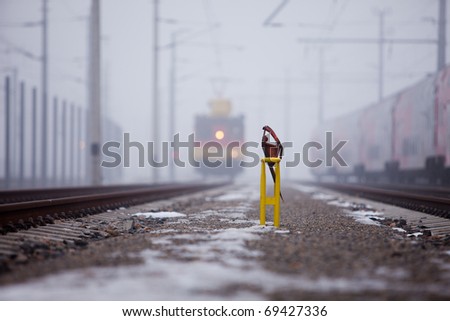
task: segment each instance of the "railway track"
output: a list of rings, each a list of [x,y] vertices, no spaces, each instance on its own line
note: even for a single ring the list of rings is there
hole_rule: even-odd
[[[438,193],[433,193],[432,189],[428,188],[425,188],[423,194],[419,187],[406,188],[403,190],[397,190],[398,187],[390,187],[392,188],[368,186],[356,184],[319,183],[307,183],[310,185],[318,186],[352,195],[377,201],[429,214],[446,218],[450,218],[450,198],[441,196],[442,195],[434,196]]]
[[[390,184],[366,184],[363,186],[379,189],[399,191],[422,195],[428,195],[436,197],[446,198],[450,198],[450,187],[440,186],[416,185],[412,185]]]
[[[416,229],[422,231],[427,231],[432,235],[450,235],[450,197],[446,196],[449,190],[445,188],[394,185],[370,186],[355,184],[322,183],[312,182],[308,182],[303,184],[320,187],[350,195],[404,208],[415,211],[407,214],[398,215],[396,210],[386,216],[392,219],[406,219]]]
[[[174,200],[186,202],[190,199],[189,194],[198,192],[207,193],[216,193],[216,188],[225,184],[173,184],[171,185],[131,185],[92,189],[88,188],[68,189],[63,193],[59,190],[55,190],[54,198],[46,199],[37,190],[33,192],[37,200],[0,204],[0,220],[1,224],[0,233],[0,275],[26,263],[43,260],[54,257],[58,257],[70,251],[86,247],[93,240],[99,240],[120,235],[139,233],[148,229],[158,228],[159,224],[164,224],[164,220],[142,218],[131,215],[126,207],[151,202],[142,206],[148,211],[159,211],[164,208],[171,208]],[[50,190],[45,189],[43,194],[48,195]],[[66,196],[72,194],[77,194],[77,196]]]
[[[0,205],[0,235],[51,223],[56,219],[63,218],[75,218],[100,213],[109,210],[138,204],[215,187],[219,185],[193,184],[177,184],[175,185],[159,185],[155,186],[143,185],[126,185],[120,186],[56,189],[30,190],[2,192],[0,196],[5,196],[4,203]],[[17,200],[15,203],[10,200]]]
[[[121,191],[141,188],[163,186],[162,184],[160,185],[134,184],[136,185],[119,185],[97,186],[68,187],[56,188],[46,188],[7,190],[0,190],[0,204],[16,203],[23,202],[47,199],[52,199],[65,197],[85,195],[99,193],[104,193]]]

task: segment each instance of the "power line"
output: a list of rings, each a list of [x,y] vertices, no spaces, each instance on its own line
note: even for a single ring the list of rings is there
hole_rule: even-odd
[[[270,26],[273,24],[272,21],[287,4],[290,1],[288,0],[282,0],[282,1],[275,9],[265,20],[263,23],[263,26]]]
[[[384,59],[384,44],[436,44],[437,40],[433,39],[391,38],[386,38],[384,35],[384,20],[386,12],[383,10],[378,12],[379,18],[379,38],[331,38],[299,38],[298,41],[302,43],[325,44],[376,44],[379,46],[378,57],[378,77],[379,81],[378,88],[378,97],[380,101],[383,97]]]
[[[444,68],[446,63],[446,7],[446,0],[439,0],[439,4],[438,15],[439,15],[438,22],[438,48],[437,69],[438,71]]]
[[[0,42],[4,43],[7,47],[9,49],[16,52],[29,59],[36,61],[42,61],[42,57],[39,56],[31,52],[16,45],[10,41],[5,38],[1,36],[0,37]]]
[[[335,16],[332,20],[330,24],[330,32],[334,31],[335,28],[338,23],[338,22],[342,15],[345,11],[350,1],[351,0],[346,0],[348,1],[344,2],[340,9],[340,10]]]
[[[218,37],[214,37],[212,33],[210,33],[211,39],[211,44],[214,50],[216,61],[216,66],[217,72],[220,77],[219,78],[225,79],[225,76],[223,72],[222,64],[222,60],[221,49],[219,44]],[[207,21],[210,28],[214,28],[214,25],[211,10],[210,4],[208,0],[203,0],[203,5]],[[218,83],[212,82],[211,81],[211,85],[215,94],[221,96],[225,89],[225,84],[223,81]]]
[[[42,21],[32,21],[28,22],[10,23],[0,23],[0,28],[30,28],[37,27],[42,25]]]

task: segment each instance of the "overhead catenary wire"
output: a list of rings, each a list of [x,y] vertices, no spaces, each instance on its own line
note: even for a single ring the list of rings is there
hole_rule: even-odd
[[[222,78],[224,78],[223,68],[222,63],[221,50],[219,44],[219,38],[216,33],[215,37],[212,31],[210,34],[211,44],[213,49],[216,61],[216,71],[218,75]],[[213,23],[212,10],[210,5],[209,0],[203,0],[203,5],[205,13],[207,23],[209,26],[209,28],[213,28],[215,24]],[[214,94],[218,96],[223,96],[225,89],[225,82],[217,82],[210,81]]]

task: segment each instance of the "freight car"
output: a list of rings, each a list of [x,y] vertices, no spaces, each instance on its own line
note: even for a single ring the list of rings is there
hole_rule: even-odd
[[[412,183],[422,182],[444,184],[450,184],[450,65],[446,68],[391,96],[378,103],[372,104],[356,112],[333,119],[319,126],[314,132],[313,139],[319,140],[325,136],[324,131],[332,131],[336,140],[349,140],[342,150],[342,155],[349,166],[313,169],[313,174],[320,179],[330,177],[340,180],[376,181]]]
[[[200,163],[198,170],[203,176],[223,176],[232,179],[242,171],[240,164],[242,159],[241,148],[244,141],[244,115],[231,116],[232,105],[230,100],[221,98],[219,99],[213,99],[209,102],[210,112],[208,115],[197,115],[195,119],[195,140],[200,143],[200,146],[195,148],[195,160]]]

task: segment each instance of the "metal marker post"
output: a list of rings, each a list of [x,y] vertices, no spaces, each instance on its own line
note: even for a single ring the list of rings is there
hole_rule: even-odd
[[[274,226],[278,228],[280,225],[280,164],[281,158],[262,158],[261,161],[261,172],[260,195],[260,224],[265,226],[266,222],[266,205],[274,205]],[[276,177],[274,187],[274,196],[266,196],[266,182],[265,163],[275,163],[275,169]]]

